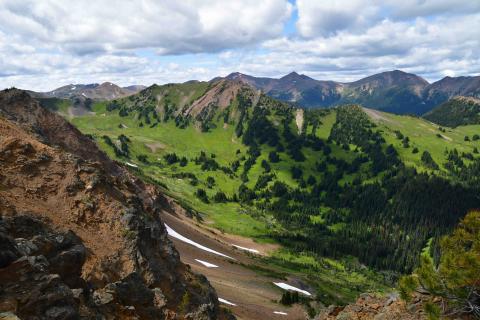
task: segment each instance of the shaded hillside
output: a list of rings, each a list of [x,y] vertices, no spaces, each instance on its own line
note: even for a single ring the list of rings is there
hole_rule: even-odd
[[[465,97],[457,96],[435,108],[423,116],[425,119],[443,126],[452,127],[456,127],[461,125],[480,124],[480,100],[470,97]]]
[[[0,238],[0,280],[2,287],[0,294],[1,311],[15,314],[22,319],[52,318],[66,319],[103,317],[107,319],[157,319],[172,318],[176,315],[191,319],[217,319],[220,315],[216,294],[204,277],[192,273],[189,268],[180,262],[178,254],[167,237],[166,231],[159,214],[163,210],[170,210],[164,197],[154,187],[144,184],[108,158],[86,137],[60,117],[42,108],[24,92],[11,88],[0,93]]]
[[[333,81],[321,81],[313,79],[307,76],[293,72],[279,79],[263,78],[258,78],[238,73],[233,73],[225,77],[228,79],[242,81],[262,90],[271,97],[284,101],[293,102],[305,107],[326,107],[336,103],[340,99],[343,85]]]
[[[350,83],[346,84],[345,89],[342,93],[342,99],[337,103],[354,103],[363,105],[372,108],[400,114],[412,113],[413,114],[420,114],[424,113],[421,96],[423,89],[429,84],[426,80],[413,74],[406,73],[398,70],[381,73]]]
[[[225,78],[240,81],[262,90],[268,95],[281,100],[295,103],[301,106],[310,108],[319,107],[328,107],[348,103],[361,104],[367,107],[399,114],[414,114],[421,115],[438,105],[457,95],[476,97],[480,96],[480,77],[459,77],[455,78],[447,77],[431,84],[419,76],[397,70],[377,74],[349,83],[340,83],[332,81],[321,81],[293,72],[279,79],[269,78],[259,78],[239,73],[232,73]]]
[[[433,83],[426,87],[423,93],[423,98],[426,105],[426,111],[430,110],[448,100],[456,96],[462,96],[480,98],[480,75],[475,77],[446,77],[438,81]]]

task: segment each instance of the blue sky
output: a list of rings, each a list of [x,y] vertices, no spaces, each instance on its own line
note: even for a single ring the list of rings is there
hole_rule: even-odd
[[[314,78],[341,81],[350,81],[379,72],[396,69],[418,74],[432,82],[445,76],[478,75],[480,70],[480,1],[462,0],[336,0],[239,0],[235,1],[213,0],[164,0],[116,1],[114,11],[109,0],[83,0],[58,2],[54,0],[0,0],[0,88],[13,86],[38,90],[49,90],[65,84],[111,81],[121,85],[178,82],[194,79],[205,80],[237,71],[258,76],[278,77],[293,71],[306,74]]]

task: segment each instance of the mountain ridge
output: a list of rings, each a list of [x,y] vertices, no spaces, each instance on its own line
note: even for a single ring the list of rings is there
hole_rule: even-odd
[[[72,99],[81,97],[96,100],[111,100],[131,95],[136,93],[146,88],[144,85],[134,85],[123,87],[121,87],[111,82],[106,82],[100,83],[82,84],[71,84],[59,87],[50,91],[42,92],[28,91],[34,98],[49,98]]]
[[[222,78],[227,79],[242,81],[264,91],[268,95],[274,98],[295,103],[303,107],[328,107],[342,104],[355,103],[362,104],[368,107],[394,113],[403,114],[411,113],[419,115],[426,113],[434,107],[457,95],[472,96],[476,97],[480,96],[480,76],[447,77],[431,83],[419,76],[399,70],[394,70],[376,74],[351,82],[340,82],[325,80],[319,80],[293,72],[279,78],[257,77],[237,72],[232,73]],[[211,80],[215,81],[223,77],[218,77]]]

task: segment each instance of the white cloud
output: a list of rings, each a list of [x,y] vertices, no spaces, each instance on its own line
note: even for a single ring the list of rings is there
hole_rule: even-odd
[[[279,75],[296,70],[318,78],[345,81],[352,80],[381,71],[399,69],[420,74],[431,80],[437,80],[445,75],[444,70],[456,70],[456,75],[480,74],[480,39],[476,30],[480,30],[480,13],[476,14],[463,15],[461,19],[451,16],[432,19],[417,18],[413,21],[401,21],[383,20],[365,29],[362,33],[350,32],[348,30],[340,31],[333,35],[308,38],[280,38],[263,43],[268,52],[261,55],[255,55],[243,60],[241,66],[247,70],[251,70],[261,74],[272,73]],[[272,66],[270,70],[267,65]]]
[[[399,69],[420,74],[430,80],[436,80],[446,75],[465,75],[480,74],[480,1],[442,0],[383,0],[315,1],[300,0],[293,6],[285,0],[250,0],[234,1],[212,0],[159,1],[149,0],[135,1],[79,0],[75,1],[31,0],[22,1],[0,0],[0,87],[15,86],[40,90],[49,90],[64,84],[110,81],[123,85],[177,82],[193,79],[206,80],[235,71],[261,76],[280,76],[295,70],[317,78],[350,81],[381,71]],[[297,32],[282,33],[292,12],[292,6],[298,11]]]
[[[378,20],[378,15],[379,7],[376,5],[367,5],[366,0],[330,1],[297,0],[297,7],[299,18],[297,25],[298,30],[301,35],[305,37],[323,36],[327,36],[346,29],[355,30],[361,27],[370,25]]]
[[[0,30],[20,35],[25,43],[39,43],[56,45],[62,49],[81,54],[128,49],[147,48],[155,48],[162,54],[170,54],[200,52],[213,52],[225,49],[255,44],[260,41],[280,35],[285,21],[289,18],[292,5],[285,0],[254,0],[234,1],[212,0],[161,1],[149,0],[138,1],[82,0],[73,1],[37,0],[18,1],[14,0],[5,0],[0,3]]]
[[[346,30],[350,33],[360,33],[372,26],[384,20],[403,21],[410,21],[420,17],[449,16],[474,13],[480,11],[480,1],[464,0],[352,0],[322,1],[301,0],[297,0],[297,7],[299,18],[297,24],[300,35],[304,37],[331,36]]]

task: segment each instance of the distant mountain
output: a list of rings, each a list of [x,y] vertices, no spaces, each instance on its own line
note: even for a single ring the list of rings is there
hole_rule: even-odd
[[[429,84],[426,80],[416,75],[396,70],[395,71],[385,72],[367,77],[351,83],[346,84],[339,103],[343,104],[350,103],[361,104],[376,109],[400,114],[411,113],[421,114],[423,109],[422,98],[422,91]]]
[[[456,96],[466,96],[480,98],[480,76],[476,76],[474,77],[446,77],[438,81],[433,83],[426,87],[423,93],[423,98],[427,107],[429,110]]]
[[[333,81],[321,81],[293,72],[279,79],[261,77],[259,78],[239,73],[233,73],[224,78],[240,81],[262,90],[268,95],[281,100],[295,103],[301,106],[310,108],[317,107],[328,107],[341,104],[356,103],[372,108],[400,114],[410,113],[420,115],[425,113],[440,104],[457,95],[480,97],[480,77],[464,77],[452,78],[448,77],[430,84],[424,79],[416,75],[397,70],[377,74],[349,83],[341,83]]]
[[[48,92],[30,92],[31,95],[37,98],[49,98],[72,99],[76,98],[83,99],[88,98],[94,100],[111,100],[131,95],[136,93],[146,88],[145,86],[137,85],[128,86],[123,88],[110,82],[105,82],[101,84],[72,84],[61,87]]]
[[[337,102],[341,98],[340,94],[344,84],[332,81],[322,81],[316,80],[305,75],[301,75],[295,72],[293,72],[279,79],[265,78],[258,78],[238,73],[233,73],[227,76],[226,79],[238,80],[256,87],[264,91],[267,95],[280,100],[297,103],[302,106],[309,107],[327,107]]]
[[[471,124],[480,124],[480,99],[470,97],[456,96],[425,114],[424,118],[430,121],[443,126],[454,127]]]

